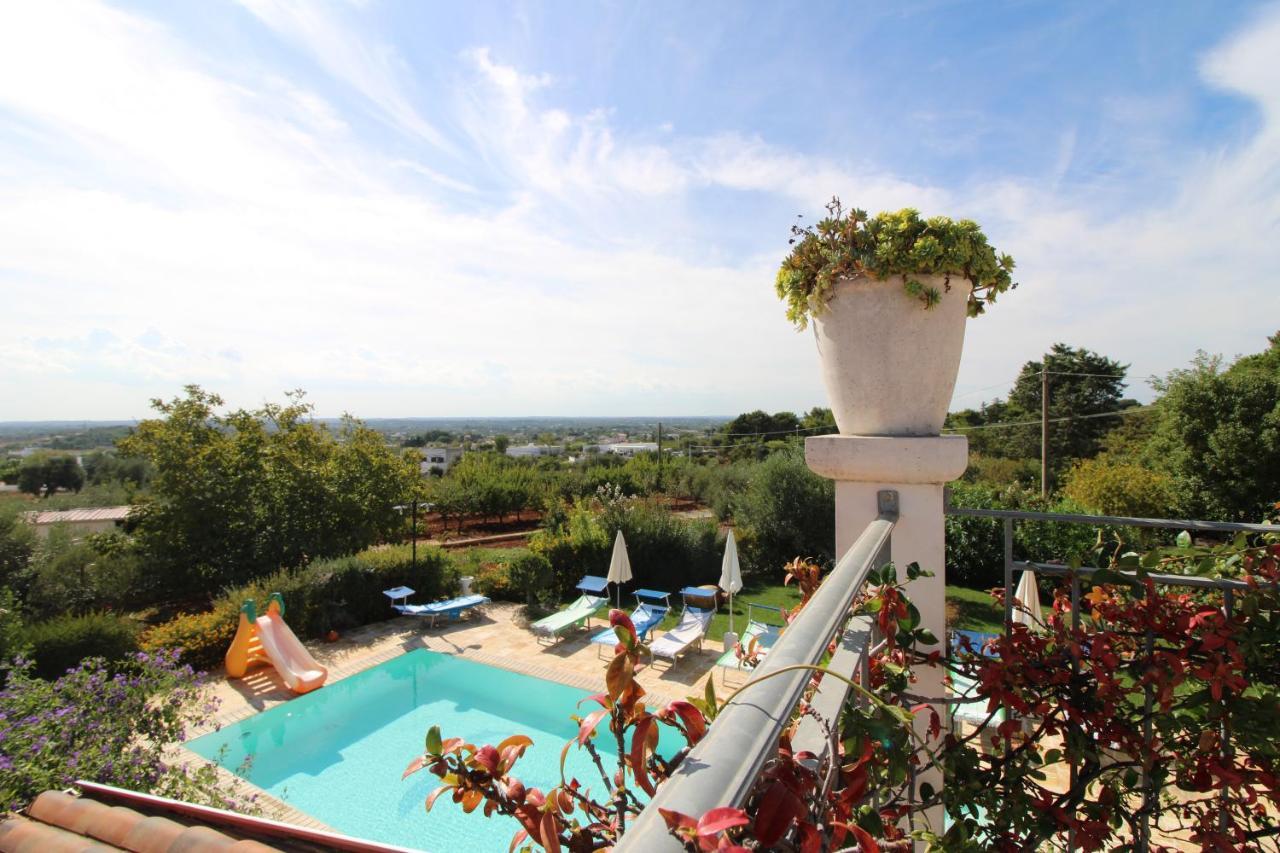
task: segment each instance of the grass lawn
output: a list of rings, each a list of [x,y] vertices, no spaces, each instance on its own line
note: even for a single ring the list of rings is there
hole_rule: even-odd
[[[948,623],[952,628],[992,633],[998,633],[1002,630],[1003,612],[988,593],[949,585],[946,589],[948,606]],[[734,629],[741,635],[747,624],[747,604],[753,603],[792,608],[799,602],[799,594],[795,587],[775,585],[746,588],[733,598]],[[714,616],[707,636],[719,640],[729,628],[728,608],[726,603]],[[673,609],[656,630],[655,637],[676,625],[679,619],[681,603],[679,596],[672,595]],[[767,614],[769,622],[777,623],[776,614]],[[634,605],[634,597],[630,603],[624,601],[624,605]]]
[[[1003,609],[988,592],[950,585],[946,589],[948,620],[950,627],[957,629],[1000,634],[1003,630]]]

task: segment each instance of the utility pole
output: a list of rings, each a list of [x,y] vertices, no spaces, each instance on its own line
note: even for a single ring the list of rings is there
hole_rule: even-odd
[[[1048,498],[1048,414],[1049,402],[1047,359],[1042,365],[1042,392],[1041,457],[1041,486],[1042,498]]]
[[[657,463],[658,467],[657,476],[657,485],[660,491],[662,483],[662,441],[663,437],[662,428],[662,424],[659,420],[657,427]]]

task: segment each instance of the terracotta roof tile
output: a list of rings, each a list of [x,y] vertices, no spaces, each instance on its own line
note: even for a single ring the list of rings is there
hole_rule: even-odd
[[[167,853],[184,831],[185,827],[166,818],[152,816],[144,818],[135,825],[126,837],[121,847],[136,853]]]
[[[0,849],[9,853],[85,853],[114,850],[89,839],[65,830],[22,817],[14,817],[0,824]]]
[[[93,853],[124,850],[133,853],[276,853],[280,850],[312,853],[324,849],[359,851],[397,851],[405,849],[218,810],[81,781],[89,796],[77,796],[61,791],[47,791],[37,797],[23,815],[12,815],[0,821],[0,853]],[[144,811],[106,803],[121,800]],[[91,799],[94,794],[107,802]]]

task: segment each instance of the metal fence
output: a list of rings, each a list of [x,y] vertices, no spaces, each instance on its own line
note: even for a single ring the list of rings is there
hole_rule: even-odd
[[[618,853],[678,853],[684,846],[669,833],[658,809],[668,809],[697,817],[719,806],[743,807],[767,761],[775,754],[780,735],[790,723],[812,675],[808,670],[796,670],[774,677],[739,694],[727,703],[701,742],[692,748],[672,777],[663,784],[617,845]],[[838,639],[836,652],[826,664],[831,670],[850,677],[860,673],[865,683],[873,635],[871,620],[848,615],[870,572],[889,562],[891,534],[898,518],[897,492],[883,491],[878,494],[878,516],[845,553],[805,607],[752,674],[756,679],[795,664],[818,664],[834,637]],[[1014,572],[1029,568],[1043,575],[1070,577],[1075,628],[1079,626],[1080,581],[1100,570],[1096,567],[1070,568],[1064,565],[1014,560],[1014,524],[1019,521],[1050,522],[1194,531],[1208,533],[1277,533],[1277,527],[1268,525],[960,508],[948,504],[946,514],[996,519],[1002,521],[1006,628],[1013,623]],[[1149,573],[1156,583],[1222,591],[1225,611],[1231,613],[1234,591],[1247,587],[1240,581]],[[824,679],[808,704],[824,719],[835,720],[848,697],[848,686],[836,679]],[[796,750],[809,750],[822,758],[829,750],[829,736],[823,724],[807,716],[799,723],[793,745]],[[1158,797],[1144,774],[1144,824],[1134,847],[1144,852],[1150,848],[1150,818],[1159,814]],[[1148,709],[1154,698],[1147,687]],[[1075,849],[1074,839],[1068,839],[1068,849]],[[829,771],[823,784],[833,781]],[[1155,638],[1148,636],[1149,650]]]
[[[813,673],[795,669],[743,691],[726,704],[701,741],[693,747],[670,779],[666,780],[615,848],[622,853],[681,851],[684,846],[670,834],[658,809],[669,809],[697,817],[720,805],[743,807],[768,759],[775,754],[781,733],[787,727]],[[888,563],[891,534],[898,517],[896,492],[883,491],[878,494],[878,515],[839,561],[795,620],[790,624],[752,674],[757,679],[795,664],[818,664],[836,634],[842,634],[838,653],[827,665],[852,677],[866,657],[867,626],[849,617],[853,601],[872,570]],[[838,710],[845,701],[848,689],[835,679],[823,679],[823,686],[812,702]],[[821,748],[826,735],[807,734],[813,744]]]
[[[967,508],[951,506],[948,499],[945,508],[946,515],[999,519],[1003,523],[1004,623],[1007,632],[1013,620],[1015,572],[1029,569],[1041,576],[1068,577],[1070,584],[1072,626],[1075,631],[1080,627],[1081,582],[1099,571],[1102,567],[1078,567],[1073,569],[1067,565],[1014,559],[1014,524],[1019,521],[1068,523],[1087,525],[1189,531],[1204,533],[1278,533],[1280,529],[1273,525],[1189,520],[1180,520]],[[1222,595],[1224,613],[1230,618],[1233,611],[1235,591],[1249,588],[1247,584],[1237,580],[1147,572],[1147,577],[1157,584],[1189,588],[1219,590]],[[1149,769],[1144,767],[1141,774],[1143,804],[1140,810],[1140,825],[1134,842],[1135,850],[1144,852],[1150,849],[1152,820],[1158,820],[1162,810],[1158,792],[1151,783]],[[1152,686],[1146,685],[1144,697],[1144,713],[1149,715],[1154,701]],[[1154,632],[1148,628],[1145,639],[1145,647],[1148,654],[1154,653]],[[1077,780],[1078,767],[1073,763],[1069,769],[1069,784],[1074,786]],[[1148,748],[1152,742],[1151,723],[1147,720],[1144,735]],[[1068,837],[1067,850],[1076,850],[1074,837]],[[1228,749],[1224,730],[1223,735],[1224,749]],[[1121,571],[1131,577],[1136,573]]]

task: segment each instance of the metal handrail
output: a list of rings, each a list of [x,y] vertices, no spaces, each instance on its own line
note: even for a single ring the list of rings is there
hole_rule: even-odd
[[[1080,630],[1081,580],[1101,571],[1101,567],[1073,567],[1063,564],[1013,559],[1014,521],[1069,523],[1210,532],[1280,533],[1280,526],[1274,524],[1165,519],[954,507],[948,491],[943,494],[945,515],[1001,519],[1003,528],[1004,603],[1005,607],[1004,622],[1006,636],[1013,623],[1014,591],[1013,576],[1015,570],[1032,570],[1045,575],[1067,577],[1070,584],[1072,630]],[[1223,596],[1223,611],[1229,618],[1233,612],[1235,591],[1250,588],[1248,583],[1234,579],[1147,572],[1145,576],[1157,584],[1219,590]],[[1152,815],[1160,812],[1159,801],[1148,769],[1144,768],[1142,774],[1143,807],[1134,848],[1142,853],[1150,849]],[[1154,646],[1154,632],[1148,627],[1144,639],[1145,652],[1150,656]],[[1144,705],[1149,714],[1153,699],[1151,685],[1144,689]],[[1069,768],[1069,784],[1075,786],[1077,769],[1073,762]],[[1067,851],[1077,849],[1073,831],[1068,833]],[[1144,737],[1149,744],[1152,736],[1150,721],[1144,723]],[[1229,748],[1223,728],[1223,751],[1226,755]],[[1137,576],[1133,570],[1119,569],[1120,574]],[[1229,793],[1224,787],[1222,797]],[[1079,663],[1073,662],[1073,672]]]
[[[812,672],[795,670],[770,678],[758,686],[741,691],[722,709],[702,740],[692,748],[670,779],[664,782],[616,847],[619,853],[683,851],[683,844],[669,833],[659,808],[699,816],[719,806],[743,806],[769,758],[775,754],[777,743],[810,681]],[[756,679],[795,664],[811,665],[820,661],[835,634],[846,625],[853,600],[865,583],[871,569],[887,558],[891,534],[898,517],[896,492],[884,491],[877,496],[879,513],[825,579],[798,617],[789,625],[755,671]]]
[[[1017,520],[1062,522],[1095,525],[1107,525],[1170,529],[1181,529],[1210,532],[1237,532],[1280,533],[1280,525],[1260,523],[1219,522],[1094,515],[957,507],[950,504],[948,493],[944,512],[948,515],[996,518]]]

